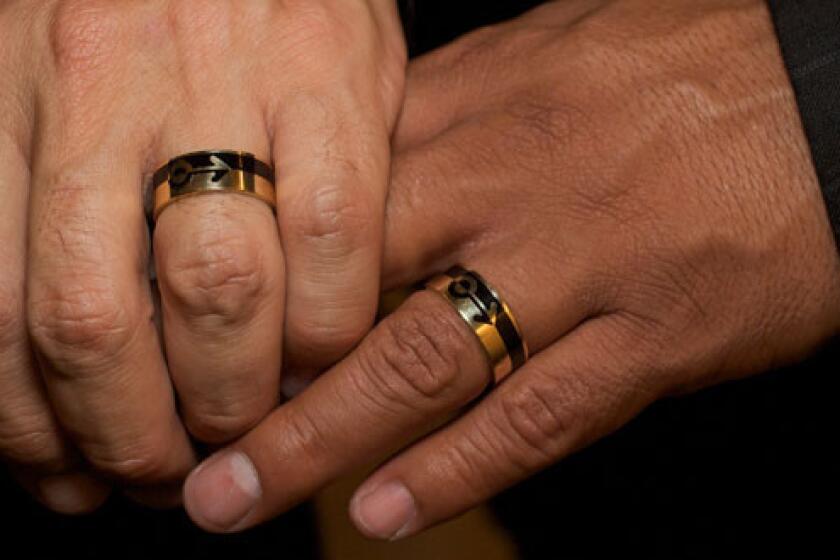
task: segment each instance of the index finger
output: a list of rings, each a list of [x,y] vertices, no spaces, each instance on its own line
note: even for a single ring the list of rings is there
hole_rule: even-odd
[[[204,529],[216,532],[234,531],[252,526],[286,510],[306,498],[340,474],[406,443],[406,434],[418,435],[479,395],[489,380],[488,365],[479,343],[456,313],[437,295],[422,291],[409,300],[398,312],[381,323],[353,354],[318,380],[307,391],[279,409],[237,443],[208,460],[188,477],[185,488],[185,505],[193,520]]]

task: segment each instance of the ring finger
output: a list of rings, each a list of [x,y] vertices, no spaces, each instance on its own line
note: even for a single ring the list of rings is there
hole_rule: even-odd
[[[284,261],[275,217],[266,201],[227,192],[215,192],[175,199],[160,213],[155,229],[155,252],[162,299],[164,337],[170,373],[180,399],[182,416],[192,435],[207,443],[222,443],[242,434],[275,406],[279,392],[284,304]],[[271,152],[264,122],[255,102],[240,90],[235,91],[244,98],[182,100],[184,109],[171,113],[160,147],[160,156],[168,158],[199,150],[221,148],[248,151],[265,163]],[[187,187],[204,182],[235,180],[238,171],[205,172],[193,167],[194,174],[185,177]],[[267,180],[254,174],[242,173],[243,180],[262,181],[262,187],[270,191]],[[204,163],[227,166],[222,153]],[[225,119],[219,120],[216,110],[220,106],[228,107]]]

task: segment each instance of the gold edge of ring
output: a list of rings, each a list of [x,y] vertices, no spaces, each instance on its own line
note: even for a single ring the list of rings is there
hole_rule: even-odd
[[[485,356],[489,365],[491,371],[495,376],[495,368],[497,363],[494,359],[481,337],[472,326],[471,321],[463,314],[461,309],[452,301],[451,297],[442,290],[428,284],[426,286],[431,286],[433,292],[439,295],[442,299],[448,303],[451,308],[455,310],[458,315],[473,335],[473,337],[481,348],[482,352]],[[454,278],[441,274],[440,276],[454,281]]]
[[[502,305],[504,313],[508,316],[520,340],[523,351],[524,360],[527,361],[529,358],[529,348],[520,325],[514,314],[507,303],[503,300],[499,299]]]
[[[523,349],[523,355],[526,362],[529,358],[529,348],[520,325],[515,315],[508,304],[506,300],[501,297],[499,292],[492,283],[488,282],[486,278],[479,273],[470,270],[470,272],[477,277],[501,304],[504,312],[509,318],[520,340],[521,345]]]

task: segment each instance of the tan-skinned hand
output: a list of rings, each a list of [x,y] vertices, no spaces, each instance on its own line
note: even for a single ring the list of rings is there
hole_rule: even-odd
[[[130,490],[144,501],[165,504],[180,496],[180,482],[197,460],[189,436],[213,445],[229,441],[253,426],[278,403],[281,357],[291,371],[316,371],[336,361],[354,346],[373,323],[379,286],[391,133],[401,106],[406,52],[394,0],[42,0],[0,1],[0,240],[0,454],[34,495],[54,510],[73,513],[94,509],[114,484]],[[150,175],[165,161],[189,151],[219,149],[246,150],[277,167],[277,217],[260,200],[230,195],[199,196],[174,203],[162,213],[153,234],[154,256],[162,300],[162,334],[156,330],[154,293],[149,282],[150,239],[143,206]]]
[[[406,286],[459,263],[484,275],[511,305],[534,357],[456,420],[433,432],[428,432],[480,397],[488,382],[488,366],[477,340],[456,312],[437,293],[419,292],[371,332],[354,352],[240,440],[206,461],[187,480],[184,503],[195,522],[212,531],[239,531],[285,511],[339,475],[400,449],[359,488],[349,508],[354,521],[367,536],[390,539],[411,535],[463,511],[621,426],[654,400],[763,371],[804,356],[840,329],[840,262],[767,9],[761,0],[680,2],[571,0],[550,3],[516,20],[472,34],[410,65],[406,104],[398,128],[387,217],[384,287]]]

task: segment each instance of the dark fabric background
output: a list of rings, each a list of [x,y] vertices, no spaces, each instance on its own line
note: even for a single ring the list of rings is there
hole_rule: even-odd
[[[836,344],[809,362],[742,382],[727,384],[690,397],[661,401],[617,433],[493,501],[500,519],[513,531],[525,559],[663,558],[796,557],[837,556],[836,519],[838,459],[834,456],[840,346]],[[0,558],[152,558],[156,556],[192,558],[317,558],[315,535],[306,507],[245,535],[226,537],[209,536],[191,527],[181,512],[151,513],[116,499],[97,515],[81,519],[62,518],[43,511],[0,474],[0,518],[3,540]],[[481,24],[508,18],[540,2],[508,0],[416,0],[412,41],[414,53],[420,53]],[[814,4],[791,0],[792,5]]]
[[[259,528],[240,535],[220,536],[210,535],[195,528],[182,511],[157,512],[140,508],[119,497],[112,499],[104,509],[91,516],[74,518],[52,514],[35,503],[6,476],[5,472],[0,472],[0,530],[3,539],[0,545],[0,560],[90,559],[105,560],[129,559],[158,560],[169,559],[236,560],[288,558],[305,560],[319,558],[318,542],[311,509],[306,505]]]
[[[833,225],[837,240],[840,244],[840,112],[837,107],[840,96],[840,3],[836,0],[769,0],[769,4],[772,10],[782,49],[796,94],[805,129],[808,135],[816,169],[826,197],[828,213]]]
[[[452,40],[463,34],[467,30],[509,19],[545,2],[544,0],[401,0],[401,7],[406,24],[411,55],[416,56]]]

